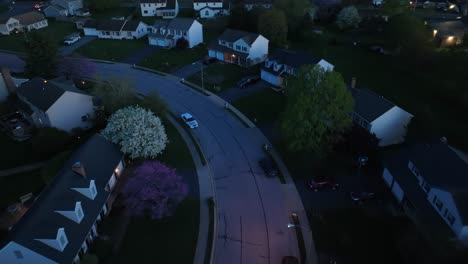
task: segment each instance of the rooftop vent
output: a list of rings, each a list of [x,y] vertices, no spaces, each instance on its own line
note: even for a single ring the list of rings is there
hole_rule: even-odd
[[[75,162],[72,166],[72,171],[81,176],[84,178],[86,178],[86,172],[84,166],[81,162]]]

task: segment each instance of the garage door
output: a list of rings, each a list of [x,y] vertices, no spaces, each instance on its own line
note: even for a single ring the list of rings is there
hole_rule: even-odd
[[[402,202],[404,194],[403,190],[402,189],[398,183],[398,182],[395,181],[392,188],[392,192],[398,201],[398,202]]]
[[[158,45],[157,40],[152,38],[149,38],[149,44],[152,45]]]
[[[266,71],[262,70],[261,71],[261,79],[273,85],[277,86],[281,85],[278,82],[278,78],[272,74]]]
[[[210,50],[209,51],[209,55],[208,53],[209,57],[215,58],[216,56],[216,51]]]
[[[158,40],[158,46],[166,47],[168,45],[166,41],[164,40]]]
[[[224,61],[224,54],[221,52],[217,52],[216,55],[217,59],[221,61]]]

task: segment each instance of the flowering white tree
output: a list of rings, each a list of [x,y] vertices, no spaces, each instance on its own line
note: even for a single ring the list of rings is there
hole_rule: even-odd
[[[358,11],[354,6],[349,6],[344,8],[338,13],[336,22],[337,26],[341,29],[345,29],[351,27],[356,27],[356,29],[361,21]]]
[[[156,117],[152,112],[137,106],[131,106],[116,111],[109,119],[106,128],[101,132],[104,137],[113,142],[121,146],[121,151],[130,155],[131,158],[153,158],[162,153],[168,143],[168,139],[163,125],[159,117]]]

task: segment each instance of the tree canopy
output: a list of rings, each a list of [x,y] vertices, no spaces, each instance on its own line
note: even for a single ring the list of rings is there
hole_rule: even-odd
[[[393,43],[393,45],[402,51],[412,55],[417,55],[426,51],[430,47],[431,43],[431,38],[430,33],[422,21],[418,18],[409,14],[400,14],[394,16],[390,18],[386,26],[385,30],[389,43]]]
[[[382,4],[381,5],[381,11],[382,15],[388,16],[391,17],[396,15],[401,14],[407,11],[408,10],[404,3],[400,0],[384,0]]]
[[[349,6],[344,8],[338,13],[336,23],[339,28],[343,30],[344,29],[350,28],[352,27],[357,28],[359,24],[361,21],[361,17],[360,17],[357,9],[353,6]]]
[[[34,77],[39,76],[47,78],[52,76],[57,66],[57,45],[47,35],[40,32],[36,30],[33,30],[25,34],[26,38],[25,44],[27,56],[26,59],[26,74],[30,77]]]
[[[311,7],[311,2],[307,0],[274,0],[274,6],[276,9],[284,11],[287,19],[289,32],[293,32],[296,31],[303,21],[305,16],[309,11]]]
[[[112,113],[119,109],[123,108],[127,106],[134,105],[137,103],[137,99],[135,95],[135,90],[133,84],[128,79],[122,78],[113,78],[108,81],[99,83],[94,86],[91,90],[91,94],[101,99],[104,107],[104,110],[110,113]]]
[[[118,4],[122,2],[122,0],[86,0],[87,4],[92,8],[96,10],[101,10],[106,9],[117,6]]]
[[[319,157],[327,154],[343,132],[349,128],[352,122],[349,114],[353,111],[354,103],[352,95],[346,87],[342,77],[338,72],[325,70],[319,66],[313,66],[307,65],[300,68],[295,75],[288,78],[286,86],[287,104],[285,111],[282,116],[281,123],[281,129],[286,140],[288,148],[292,151],[310,151],[315,153]]]
[[[287,21],[284,12],[280,10],[274,9],[269,11],[262,13],[259,18],[258,25],[258,33],[263,35],[265,37],[275,46],[281,46],[285,44],[287,40],[288,28]]]
[[[112,142],[121,145],[121,152],[128,154],[132,158],[154,158],[161,153],[166,147],[168,140],[164,127],[159,117],[156,117],[152,112],[139,107],[130,106],[116,111],[109,119],[106,127],[102,132],[103,136]]]

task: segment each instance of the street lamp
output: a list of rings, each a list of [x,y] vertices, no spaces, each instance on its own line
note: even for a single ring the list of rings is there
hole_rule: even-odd
[[[287,227],[289,228],[293,228],[297,227],[302,228],[298,225],[292,224],[293,223],[288,223]]]

